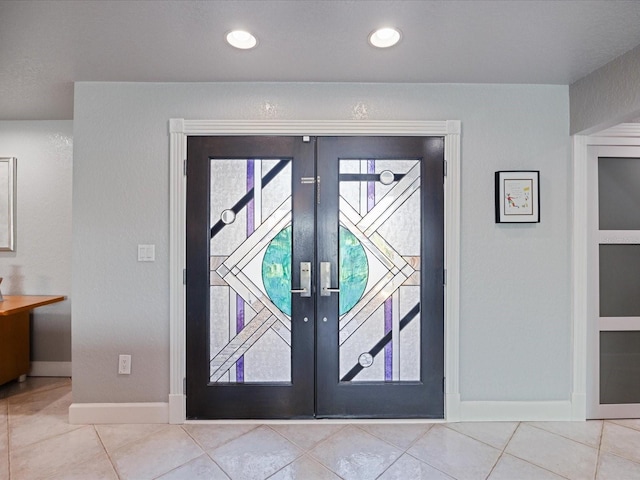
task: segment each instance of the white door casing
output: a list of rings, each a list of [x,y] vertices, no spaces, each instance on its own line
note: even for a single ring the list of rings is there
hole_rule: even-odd
[[[458,421],[460,416],[459,371],[459,268],[460,234],[460,122],[456,120],[442,121],[247,121],[197,120],[171,119],[169,123],[170,131],[170,370],[169,423],[182,424],[186,417],[184,383],[186,373],[185,356],[185,288],[183,279],[185,264],[185,225],[186,179],[184,175],[184,162],[186,158],[186,136],[204,135],[211,136],[219,135],[344,136],[444,136],[445,143],[446,176],[444,180],[445,194],[445,262],[447,282],[445,292],[445,418],[449,421]]]
[[[607,154],[607,149],[614,148],[610,152],[625,156],[622,150],[617,149],[640,145],[640,124],[622,124],[591,136],[574,135],[573,144],[574,189],[573,238],[573,369],[572,420],[622,415],[626,416],[632,414],[624,408],[616,413],[614,405],[598,406],[599,392],[599,361],[598,340],[600,319],[599,314],[599,304],[598,245],[601,240],[610,241],[613,237],[621,241],[634,240],[628,236],[598,231],[597,160],[599,155]],[[617,329],[610,319],[604,319],[604,330]]]

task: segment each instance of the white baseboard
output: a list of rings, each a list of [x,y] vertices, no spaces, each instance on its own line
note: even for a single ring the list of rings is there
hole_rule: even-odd
[[[460,401],[460,421],[464,422],[477,421],[568,421],[572,420],[572,402],[568,400],[566,401]]]
[[[461,403],[460,398],[460,394],[454,394],[447,393],[445,396],[445,420],[448,422],[456,422],[460,421],[460,409]]]
[[[72,377],[72,362],[60,362],[38,361],[32,361],[29,376],[38,377]]]
[[[457,401],[457,398],[451,398],[449,404],[451,410],[447,414],[446,422],[499,421],[558,421],[585,420],[580,415],[579,408],[575,412],[570,401]],[[185,422],[184,405],[184,395],[170,395],[169,403],[93,403],[85,404],[73,403],[69,409],[69,424],[128,424],[173,423],[180,424]]]
[[[174,424],[183,424],[186,419],[186,399],[185,395],[181,394],[169,394],[169,423]]]
[[[69,424],[149,424],[168,423],[169,419],[169,403],[158,402],[159,403],[73,403],[69,408]]]
[[[579,393],[572,393],[572,421],[586,421],[586,395]]]

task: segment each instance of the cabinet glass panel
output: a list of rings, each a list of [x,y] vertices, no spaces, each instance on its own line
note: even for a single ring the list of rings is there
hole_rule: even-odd
[[[640,403],[640,331],[601,331],[600,336],[600,404],[619,404]]]
[[[211,229],[210,254],[210,382],[237,383],[264,382],[291,382],[291,376],[291,182],[291,166],[289,160],[236,159],[224,160],[212,159],[210,167],[210,223]]]
[[[618,158],[600,157],[598,162],[599,212],[599,230],[640,230],[640,158]]]
[[[640,316],[640,244],[601,244],[599,247],[600,316],[608,317]]]

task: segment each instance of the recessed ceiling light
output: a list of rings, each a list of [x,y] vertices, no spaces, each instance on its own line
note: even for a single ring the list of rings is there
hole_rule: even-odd
[[[381,28],[370,34],[369,39],[369,43],[375,47],[380,48],[387,48],[393,46],[399,42],[401,37],[400,31],[396,29],[392,28]]]
[[[257,39],[250,33],[246,31],[240,30],[235,30],[230,32],[226,36],[226,41],[232,46],[239,49],[251,49],[257,45]]]

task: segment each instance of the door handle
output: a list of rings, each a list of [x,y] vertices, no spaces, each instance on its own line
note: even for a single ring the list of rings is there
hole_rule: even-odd
[[[293,293],[299,293],[301,297],[311,297],[311,262],[300,262],[300,289],[291,289],[290,292]]]
[[[331,287],[331,262],[320,262],[320,276],[321,296],[330,296],[334,292],[339,293],[340,289]]]

